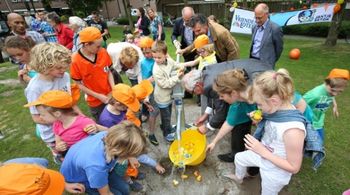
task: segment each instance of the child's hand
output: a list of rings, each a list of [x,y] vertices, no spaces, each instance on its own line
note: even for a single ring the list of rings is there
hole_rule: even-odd
[[[245,147],[250,150],[258,154],[263,157],[265,156],[265,154],[270,152],[262,143],[253,136],[249,134],[246,134],[244,139],[245,143]]]
[[[56,150],[60,151],[63,152],[61,151],[65,151],[69,148],[67,148],[67,144],[63,141],[59,141],[61,142],[56,142],[56,147],[55,145]]]
[[[66,181],[65,186],[65,190],[70,193],[75,194],[81,194],[85,192],[85,186],[83,184],[79,183],[67,183]]]
[[[109,98],[107,96],[102,94],[97,94],[99,95],[95,98],[97,98],[102,102],[105,104],[107,104],[109,100]]]
[[[98,132],[98,130],[96,124],[88,124],[90,125],[86,125],[84,129],[84,133],[85,132],[89,134],[93,134]]]
[[[133,168],[137,168],[140,167],[140,163],[138,161],[135,157],[131,157],[129,158],[128,159],[129,163]]]
[[[339,113],[337,107],[338,106],[333,106],[333,115],[336,119],[337,118],[339,117]]]
[[[166,168],[162,167],[158,162],[155,168],[158,173],[161,174],[165,173],[165,169]]]
[[[177,71],[177,75],[179,78],[183,76],[184,74],[184,69],[180,68],[182,69],[178,69]]]
[[[147,79],[152,83],[154,82],[154,77],[152,76]]]
[[[152,106],[148,100],[144,100],[144,102],[143,102],[146,106],[148,111],[151,112],[153,112],[155,110],[153,106]]]
[[[198,128],[198,130],[201,134],[205,134],[207,131],[207,129],[205,125],[203,124],[199,125],[201,126],[197,126]]]
[[[214,142],[210,143],[208,146],[207,144],[206,152],[207,152],[211,153],[215,147],[216,144]]]
[[[22,77],[23,75],[27,74],[27,70],[23,69],[22,69],[18,71],[18,77]]]

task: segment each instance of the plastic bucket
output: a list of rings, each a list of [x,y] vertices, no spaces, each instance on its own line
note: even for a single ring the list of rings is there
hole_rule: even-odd
[[[187,129],[181,133],[181,140],[176,140],[170,145],[169,152],[169,157],[172,162],[175,166],[187,166],[185,165],[194,166],[200,164],[206,157],[206,136],[200,133],[199,133],[197,129]]]

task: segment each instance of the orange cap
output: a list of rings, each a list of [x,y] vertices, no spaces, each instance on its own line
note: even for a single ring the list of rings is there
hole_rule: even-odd
[[[195,49],[198,49],[208,44],[209,44],[209,37],[207,35],[203,34],[201,35],[199,35],[194,41],[194,45]]]
[[[80,90],[79,86],[75,83],[72,83],[71,86],[71,94],[73,102],[73,105],[75,105],[75,103],[79,101],[80,97]]]
[[[126,113],[126,115],[125,115],[127,120],[133,123],[138,127],[141,127],[141,122],[139,118],[137,116],[136,118],[135,112],[134,112],[129,109],[128,109]]]
[[[149,37],[142,37],[139,42],[139,47],[142,48],[151,48],[154,41]]]
[[[143,80],[138,84],[134,86],[131,88],[134,92],[136,96],[136,98],[140,101],[144,99],[148,96],[153,92],[153,87],[152,83],[148,80]]]
[[[119,102],[125,105],[134,112],[135,112],[139,111],[140,107],[140,104],[136,97],[136,96],[134,92],[131,88],[131,87],[125,84],[118,84],[114,86],[113,85],[112,94],[113,98],[114,98]]]
[[[64,177],[58,172],[41,167],[37,165],[27,164],[22,164],[10,163],[0,167],[0,190],[1,194],[21,194],[44,195],[59,195],[63,194],[65,183]]]
[[[342,78],[348,80],[350,79],[349,72],[348,70],[344,69],[332,69],[327,78],[327,79],[338,78]]]
[[[64,91],[58,90],[51,90],[46,92],[45,92],[39,96],[39,97],[36,101],[28,103],[29,104],[24,105],[24,107],[28,107],[32,106],[43,105],[56,108],[70,108],[74,105],[72,96],[68,93]]]
[[[132,177],[136,178],[137,177],[139,172],[137,168],[134,168],[129,164],[126,171],[126,175]]]
[[[99,29],[95,27],[87,27],[85,28],[79,32],[79,34],[80,42],[83,43],[92,42],[97,40],[101,38],[101,33]]]

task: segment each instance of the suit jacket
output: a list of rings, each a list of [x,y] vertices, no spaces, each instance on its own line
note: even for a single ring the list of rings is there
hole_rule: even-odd
[[[185,30],[183,18],[181,17],[179,18],[177,18],[174,23],[172,36],[171,37],[173,43],[175,39],[176,41],[178,37],[181,36],[181,40],[180,41],[181,45],[181,49],[183,49],[189,46],[186,42],[185,40],[184,33]],[[192,52],[191,50],[187,51],[186,51],[183,56],[186,62],[194,60],[195,56],[196,56],[196,52]],[[195,36],[193,32],[193,39],[195,39]]]
[[[220,24],[216,23],[208,22],[209,27],[210,35],[212,39],[217,57],[219,62],[235,60],[235,59],[239,59],[240,52],[238,43],[228,30]],[[189,51],[193,50],[194,46],[194,44],[192,44],[185,49],[185,51]]]
[[[275,64],[279,58],[283,50],[283,33],[281,28],[276,24],[269,20],[268,20],[265,28],[260,47],[259,56],[260,60],[264,62],[265,63],[271,64],[274,68]],[[254,38],[258,28],[256,25],[252,30],[252,39],[250,51],[250,57],[253,49],[254,39]]]

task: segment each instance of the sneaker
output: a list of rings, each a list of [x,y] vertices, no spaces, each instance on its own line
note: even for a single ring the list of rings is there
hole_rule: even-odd
[[[158,140],[157,140],[155,135],[153,134],[149,134],[151,135],[148,135],[149,140],[153,145],[158,146],[159,144]]]
[[[136,181],[131,181],[129,184],[131,190],[137,192],[141,191],[143,188],[142,184],[141,184]]]
[[[164,138],[169,142],[171,142],[175,140],[175,133],[170,133]]]
[[[146,175],[144,173],[140,172],[139,172],[136,178],[137,180],[141,180],[145,179]]]
[[[226,162],[234,162],[234,157],[235,155],[231,153],[226,153],[228,154],[222,154],[218,155],[218,157],[221,161]]]

